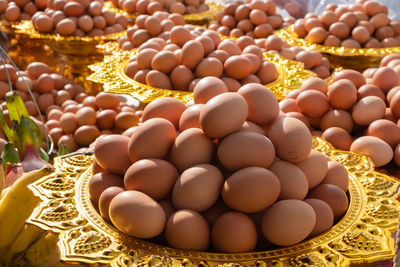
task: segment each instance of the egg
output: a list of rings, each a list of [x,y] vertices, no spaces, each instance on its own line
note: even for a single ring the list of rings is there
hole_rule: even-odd
[[[90,179],[88,185],[88,190],[90,199],[95,203],[97,203],[98,202],[101,195],[107,188],[116,186],[117,187],[123,187],[123,181],[121,177],[110,173],[100,172],[101,173],[94,174]]]
[[[182,102],[175,98],[169,97],[165,97],[163,98],[159,98],[147,105],[143,111],[142,120],[144,122],[152,118],[163,118],[171,122],[177,130],[179,127],[179,121],[182,114],[185,111],[186,107]]]
[[[261,211],[270,206],[278,199],[281,187],[279,180],[274,173],[266,169],[258,167],[247,167],[235,172],[230,176],[228,178],[223,185],[221,194],[224,201],[228,206],[236,210],[248,213],[252,213]]]
[[[194,101],[197,104],[204,104],[212,98],[217,95],[228,92],[228,90],[226,86],[223,81],[215,77],[205,77],[200,80],[195,86],[193,91],[193,95]]]
[[[223,176],[220,170],[215,166],[207,164],[199,164],[185,170],[178,178],[174,186],[172,193],[172,201],[176,209],[190,209],[198,212],[202,212],[208,209],[215,204],[220,194],[222,183],[223,185]],[[204,190],[198,190],[198,188],[204,188]]]
[[[400,141],[400,129],[397,125],[397,124],[391,121],[383,119],[382,119],[374,121],[370,124],[367,130],[367,135],[377,137],[381,139],[387,143],[392,147],[396,146]]]
[[[349,34],[350,33],[350,29],[348,25],[343,22],[336,22],[332,24],[331,24],[329,28],[329,33],[341,39],[342,39],[346,38]]]
[[[109,221],[110,220],[109,215],[109,206],[111,201],[114,197],[120,193],[125,191],[124,188],[116,186],[113,186],[109,187],[102,192],[99,198],[99,205],[98,203],[100,213],[103,218]]]
[[[212,227],[211,234],[212,244],[215,249],[222,252],[226,252],[231,253],[251,251],[251,250],[255,249],[257,242],[257,231],[254,223],[247,215],[238,212],[230,211],[222,214],[214,223]]]
[[[267,132],[268,138],[273,142],[277,156],[282,159],[290,162],[295,163],[300,162],[306,159],[310,152],[312,147],[312,138],[309,130],[305,124],[299,120],[294,118],[286,117],[280,117],[272,123],[270,127]]]
[[[154,159],[145,159],[139,160],[132,164],[128,169],[125,174],[124,179],[124,185],[127,190],[134,190],[142,192],[156,200],[163,199],[169,195],[173,187],[178,176],[178,171],[173,165],[166,161],[161,159]]]
[[[182,53],[181,60],[182,64],[193,70],[204,56],[205,52],[203,46],[200,42],[195,40],[191,40],[184,44],[182,48]]]
[[[348,151],[353,141],[352,137],[351,136],[347,131],[342,128],[338,127],[329,127],[322,133],[321,137],[330,143],[337,149]]]
[[[115,227],[126,234],[139,238],[151,238],[157,236],[163,231],[166,221],[166,216],[161,206],[151,198],[145,194],[138,191],[129,190],[116,195],[111,201],[109,208],[109,215],[111,220]]]
[[[360,99],[367,96],[376,96],[380,98],[385,101],[385,96],[382,90],[376,86],[372,84],[365,84],[358,89],[358,98]]]
[[[296,164],[297,167],[300,168],[307,178],[308,182],[309,189],[313,188],[314,187],[321,183],[321,182],[324,178],[328,170],[327,159],[322,153],[315,150],[312,150],[311,152],[306,159]],[[319,166],[316,169],[315,166]]]
[[[289,246],[300,242],[306,238],[312,231],[316,223],[316,215],[312,207],[304,201],[292,199],[290,200],[282,200],[277,202],[266,211],[262,219],[261,228],[262,226],[262,231],[267,240],[276,245],[283,246]]]
[[[95,98],[95,105],[100,108],[105,109],[114,109],[118,107],[120,103],[118,96],[114,95],[116,94],[109,93],[101,92],[97,94]]]
[[[139,121],[139,119],[135,113],[122,111],[123,112],[121,112],[115,116],[115,125],[118,129],[125,130],[129,128],[137,125]]]
[[[240,131],[251,132],[260,133],[258,134],[266,135],[266,133],[263,128],[262,128],[256,124],[250,121],[245,121],[242,126],[240,130]]]
[[[321,184],[309,192],[307,198],[312,198],[321,200],[327,203],[331,208],[333,212],[334,218],[337,219],[341,217],[341,216],[345,214],[348,208],[348,199],[346,194],[338,186],[330,184]]]
[[[325,39],[328,34],[326,30],[322,27],[313,27],[309,32],[307,36],[309,41],[312,43],[322,43]]]
[[[249,83],[241,87],[238,91],[239,94],[243,96],[246,100],[248,107],[248,120],[249,120],[258,124],[261,125],[267,124],[272,122],[278,117],[279,111],[279,107],[278,102],[273,94],[262,85],[253,83]]]
[[[100,166],[109,171],[113,173],[120,174],[124,174],[125,172],[130,166],[132,164],[129,158],[128,150],[129,138],[124,136],[118,135],[108,135],[100,138],[96,143],[94,149],[94,155]]]
[[[102,109],[104,110],[100,110],[97,114],[97,117],[96,122],[99,129],[104,130],[109,130],[113,128],[114,126],[114,119],[117,114],[113,109]]]
[[[337,186],[343,190],[345,192],[349,191],[348,190],[349,182],[349,178],[348,173],[346,169],[341,163],[334,161],[328,161],[328,171],[324,179],[321,183],[322,184],[332,184]]]
[[[350,133],[353,129],[354,124],[353,121],[352,117],[350,113],[344,110],[337,109],[333,109],[333,110],[328,111],[321,119],[319,123],[321,129],[324,130],[331,127],[339,127],[345,130]]]
[[[177,66],[178,62],[176,57],[173,52],[167,51],[160,51],[153,57],[151,63],[151,67],[153,70],[157,70],[162,72],[166,74],[168,74]]]
[[[370,156],[372,161],[376,167],[379,167],[385,165],[391,161],[393,157],[393,151],[389,144],[379,138],[372,136],[363,136],[354,140],[349,150],[356,153],[364,154]]]
[[[78,125],[78,123],[76,115],[70,112],[67,112],[62,115],[60,119],[60,125],[63,131],[68,134],[68,133],[72,133],[77,129]]]
[[[96,140],[96,138],[100,136],[100,132],[96,126],[92,125],[83,125],[76,129],[76,131],[74,133],[74,137],[76,142],[80,145],[84,146],[88,146]]]
[[[176,136],[176,131],[174,126],[168,120],[161,118],[153,118],[146,121],[139,127],[133,133],[130,139],[128,148],[129,157],[133,163],[140,159],[149,158],[165,158],[170,151]]]
[[[210,232],[209,226],[203,216],[195,211],[187,209],[183,209],[175,212],[171,215],[167,222],[165,229],[165,237],[169,245],[176,248],[193,250],[200,251],[206,250],[209,246]]]
[[[332,81],[334,82],[339,80],[342,79],[347,79],[353,82],[357,88],[359,88],[363,85],[366,84],[366,80],[364,76],[360,73],[354,70],[347,69],[339,72],[334,76]]]
[[[189,85],[192,80],[193,80],[194,76],[194,75],[191,70],[187,67],[182,65],[177,65],[172,71],[170,78],[171,78],[172,86],[175,90],[179,90],[183,91],[188,90]]]
[[[249,75],[251,73],[252,67],[252,63],[248,58],[241,56],[231,56],[225,61],[224,66],[224,70],[227,75],[235,79],[242,79]]]
[[[142,50],[137,54],[136,59],[137,63],[141,69],[147,69],[151,67],[151,63],[154,56],[159,52],[155,49],[150,48],[146,48]]]
[[[326,82],[322,79],[317,77],[312,77],[310,78],[309,78],[303,82],[300,88],[301,91],[312,90],[316,90],[326,94],[328,91],[328,86]]]
[[[76,112],[76,117],[79,125],[95,125],[96,123],[96,112],[93,108],[89,107],[83,107]]]
[[[388,67],[380,67],[374,74],[372,79],[372,83],[378,87],[385,93],[386,93],[391,89],[399,85],[399,82],[398,77],[396,73],[392,68]]]
[[[316,215],[316,222],[314,227],[311,233],[310,234],[311,236],[315,236],[324,232],[332,228],[334,221],[334,216],[331,207],[325,202],[321,200],[317,199],[313,199],[309,198],[311,199],[305,199],[304,202],[310,205],[313,209]]]
[[[315,117],[314,118],[323,116],[328,110],[329,108],[329,103],[328,99],[325,94],[315,90],[306,90],[308,91],[301,92],[298,96],[296,100],[296,105],[298,110],[304,114],[311,117]]]
[[[260,80],[261,84],[265,85],[270,83],[274,81],[278,78],[279,74],[274,64],[270,62],[266,61],[263,61],[261,64],[260,68],[257,73],[256,73]]]
[[[354,122],[360,125],[368,125],[374,121],[383,118],[386,110],[386,105],[384,101],[378,97],[374,96],[368,96],[363,98],[354,106],[352,111],[352,115]]]
[[[223,73],[224,69],[223,65],[220,60],[217,59],[212,57],[208,57],[210,58],[203,58],[198,64],[195,70],[195,74],[199,77],[201,78],[209,76],[220,77]]]
[[[57,23],[56,28],[57,33],[61,34],[62,35],[72,35],[75,31],[77,26],[75,22],[70,18],[67,18],[63,19]]]
[[[220,143],[217,152],[220,163],[226,168],[232,171],[235,171],[242,168],[254,166],[268,168],[272,163],[275,157],[275,150],[271,141],[265,136],[259,133],[244,131],[246,132],[240,131],[224,137]]]
[[[179,121],[179,130],[182,132],[187,129],[192,128],[201,128],[200,121],[200,113],[204,105],[205,104],[196,104],[186,108],[186,109],[182,114]]]
[[[308,192],[308,182],[307,178],[300,168],[293,164],[282,160],[275,160],[269,168],[269,170],[275,174],[279,180],[281,187],[279,196],[279,200],[288,199],[297,199],[301,200],[305,198]]]
[[[177,26],[173,28],[170,33],[170,37],[171,43],[176,44],[181,47],[188,41],[192,40],[193,38],[189,30],[186,29],[182,26]]]

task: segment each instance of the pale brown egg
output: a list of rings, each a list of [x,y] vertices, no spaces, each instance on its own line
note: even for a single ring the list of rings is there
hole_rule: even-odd
[[[377,137],[381,139],[387,143],[392,147],[396,146],[400,141],[400,129],[397,125],[397,124],[391,121],[383,119],[382,119],[374,121],[370,124],[367,130],[367,135]]]
[[[347,196],[342,189],[335,185],[329,184],[321,184],[310,191],[307,197],[308,198],[318,199],[323,201],[327,203],[331,208],[333,212],[335,220],[339,218],[346,213],[349,204]]]
[[[373,76],[372,81],[372,83],[378,87],[385,93],[386,93],[391,89],[399,85],[399,81],[398,77],[396,73],[392,68],[388,67],[382,67],[377,70]]]
[[[300,168],[293,164],[282,160],[275,160],[268,170],[272,171],[276,175],[280,182],[281,188],[279,196],[279,200],[288,199],[297,199],[301,200],[305,198],[308,192],[308,182],[307,178]]]
[[[175,26],[170,32],[170,37],[171,43],[172,43],[176,44],[181,47],[188,41],[194,39],[192,35],[189,30],[186,29],[182,26]]]
[[[386,105],[384,101],[378,97],[374,96],[368,96],[359,100],[356,105],[355,104],[352,111],[352,115],[354,122],[360,125],[368,125],[374,121],[380,119],[385,115]]]
[[[334,161],[328,161],[328,171],[324,179],[321,183],[322,184],[332,184],[337,186],[343,190],[345,192],[349,191],[348,190],[349,182],[349,178],[348,173],[346,169],[343,165],[338,162]]]
[[[349,34],[350,33],[350,29],[348,25],[343,22],[336,22],[332,24],[331,24],[329,28],[329,33],[341,39],[345,39]]]
[[[182,53],[181,60],[182,64],[193,70],[201,60],[204,57],[205,53],[203,46],[200,42],[195,40],[191,40],[184,44],[182,48]]]
[[[35,21],[34,24],[38,31],[45,33],[48,33],[52,31],[54,26],[53,21],[49,16],[45,15],[40,15],[33,21]],[[6,12],[6,16],[7,20],[12,21],[17,20],[13,18],[15,18],[17,13],[17,8],[15,7],[9,7]]]
[[[40,75],[44,73],[51,74],[51,72],[52,72],[50,68],[47,64],[40,62],[33,62],[28,65],[26,70],[30,77],[34,79],[37,79]],[[17,77],[15,70],[15,68],[13,72],[9,67],[7,67],[8,70],[12,79]]]
[[[353,121],[352,117],[350,113],[344,110],[336,109],[334,109],[329,111],[320,119],[319,125],[322,130],[326,130],[327,128],[334,127],[338,127],[342,128],[348,132],[350,133],[353,129],[354,124]]]
[[[54,89],[55,85],[54,81],[49,74],[45,73],[42,73],[38,78],[35,83],[35,89],[41,93],[49,93]]]
[[[218,251],[231,253],[251,251],[256,247],[257,241],[257,231],[254,222],[246,215],[242,213],[238,212],[230,211],[222,214],[213,224],[211,233],[212,243],[213,247]]]
[[[88,146],[96,140],[96,138],[100,136],[100,132],[96,126],[94,125],[83,125],[76,129],[75,133],[74,131],[74,136],[75,140],[79,145],[84,146]]]
[[[327,27],[328,27],[332,24],[338,21],[338,17],[337,16],[334,12],[329,10],[325,10],[321,15],[320,18],[321,22]]]
[[[153,70],[157,70],[162,72],[166,74],[168,74],[177,66],[178,62],[176,57],[173,52],[167,51],[160,51],[153,57],[151,63],[151,67]]]
[[[363,44],[369,40],[370,38],[370,33],[368,29],[364,26],[356,26],[352,31],[352,38],[358,42],[362,44]]]
[[[341,39],[334,35],[328,35],[325,40],[324,43],[325,46],[340,46],[341,44]]]
[[[160,71],[154,70],[152,70],[148,72],[146,76],[146,84],[153,87],[158,88],[160,88],[170,90],[172,89],[172,85],[170,80],[168,76],[162,72]]]
[[[340,109],[345,109],[345,110],[350,108],[356,103],[357,99],[357,89],[352,81],[346,79],[342,79],[333,83],[332,83],[327,93],[329,101],[332,107]]]
[[[319,184],[320,184],[322,180],[323,180],[328,170],[327,159],[322,153],[315,150],[312,150],[311,152],[306,159],[296,164],[297,167],[300,168],[307,178],[308,182],[309,189],[313,188]],[[318,165],[318,168],[315,168],[316,165]]]
[[[215,77],[205,77],[198,82],[194,88],[193,93],[194,102],[197,104],[203,104],[207,103],[210,99],[217,95],[228,92],[228,90],[225,84],[219,79]]]
[[[267,240],[276,245],[283,246],[289,246],[300,242],[306,238],[312,231],[316,223],[316,215],[312,207],[304,201],[292,199],[290,200],[282,200],[277,202],[266,211],[262,219],[261,225],[263,233]]]
[[[291,112],[298,112],[298,110],[296,104],[296,99],[286,98],[282,100],[279,103],[280,110],[286,113]]]
[[[68,152],[73,152],[77,150],[78,148],[78,146],[74,139],[75,138],[71,135],[64,135],[60,137],[57,144],[58,147],[65,146]]]
[[[127,129],[137,125],[139,121],[139,119],[135,113],[122,111],[123,112],[121,112],[115,116],[115,125],[118,129],[123,130],[127,130]]]
[[[319,91],[323,93],[327,93],[328,91],[328,85],[323,79],[316,77],[312,77],[310,78],[309,78],[305,81],[303,83],[300,88],[301,91],[311,90],[315,90]]]
[[[385,95],[382,90],[375,85],[373,84],[365,84],[358,89],[358,99],[360,99],[367,96],[376,96],[380,98],[385,101]]]
[[[66,113],[65,113],[61,116],[59,121],[60,123],[60,125],[63,131],[68,134],[68,133],[72,133],[77,129],[78,125],[78,121],[76,115],[72,113],[68,112]]]
[[[323,132],[321,137],[332,144],[336,149],[338,149],[348,151],[353,141],[352,137],[351,136],[347,131],[342,128],[338,127],[329,127]]]
[[[200,121],[200,113],[204,105],[202,104],[196,104],[186,108],[186,109],[181,115],[179,122],[179,130],[182,132],[187,129],[192,128],[201,128]]]
[[[96,122],[99,129],[104,130],[109,130],[113,128],[114,126],[114,119],[117,114],[114,110],[110,109],[106,109],[99,111],[97,114],[97,120]]]
[[[108,221],[110,220],[109,215],[109,206],[113,198],[120,193],[125,191],[123,187],[113,186],[111,186],[104,190],[100,195],[98,205],[99,211],[102,217]]]
[[[152,118],[163,118],[169,120],[175,127],[177,130],[179,127],[179,121],[182,114],[185,110],[187,106],[177,99],[170,97],[165,97],[157,99],[146,106],[143,112],[142,119],[143,122],[148,120]]]
[[[98,203],[100,197],[103,191],[110,187],[116,186],[117,187],[122,187],[123,189],[123,181],[121,177],[117,175],[109,173],[104,172],[100,172],[93,175],[90,179],[88,185],[88,190],[90,199],[95,203]]]
[[[274,81],[278,78],[279,74],[274,64],[270,62],[266,61],[263,61],[261,65],[259,71],[258,69],[257,76],[259,77],[261,84],[266,85]]]
[[[79,125],[95,125],[96,123],[96,112],[93,108],[89,107],[83,107],[76,112],[76,117]]]
[[[210,58],[204,58],[200,61],[195,70],[195,74],[199,77],[203,78],[204,77],[210,76],[219,77],[223,74],[224,68],[224,67],[220,60],[217,59],[212,57],[208,57]]]
[[[130,166],[127,170],[124,177],[124,185],[127,190],[134,190],[142,192],[146,194],[156,200],[163,199],[169,195],[173,187],[178,176],[178,172],[176,168],[170,163],[161,159],[143,159],[137,161]]]
[[[226,60],[224,64],[224,69],[226,74],[231,77],[235,79],[242,79],[249,75],[251,73],[252,67],[252,62],[247,58],[243,56],[232,56]]]
[[[313,209],[316,215],[316,222],[314,227],[310,235],[313,236],[320,234],[330,229],[333,225],[334,221],[334,217],[333,212],[331,208],[326,202],[322,201],[323,200],[308,198],[310,199],[305,199],[304,202],[310,205]]]
[[[308,91],[301,92],[298,96],[296,100],[296,104],[299,111],[306,115],[314,118],[323,116],[329,109],[329,103],[328,99],[325,94],[315,90],[306,90]]]
[[[393,151],[389,144],[382,140],[376,137],[372,136],[363,136],[354,140],[350,148],[350,151],[370,156],[372,161],[376,167],[384,166],[392,160],[393,156]]]
[[[326,30],[322,27],[315,27],[310,30],[307,36],[309,41],[312,43],[320,43],[324,42],[325,39],[328,34]]]
[[[66,18],[64,19],[63,19],[57,23],[56,28],[57,33],[61,34],[62,35],[69,35],[73,34],[76,30],[77,25],[76,24],[71,18]]]

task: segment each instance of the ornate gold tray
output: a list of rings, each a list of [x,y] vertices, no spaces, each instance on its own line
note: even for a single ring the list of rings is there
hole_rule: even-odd
[[[381,58],[387,55],[395,53],[400,53],[400,47],[376,48],[351,48],[327,46],[323,45],[310,43],[302,38],[299,38],[294,31],[294,24],[288,27],[274,32],[275,34],[290,45],[300,47],[306,50],[313,50],[325,54],[333,64],[347,68],[357,69],[360,70],[379,65]]]
[[[400,204],[397,199],[400,182],[389,176],[376,172],[370,159],[366,156],[349,152],[336,150],[322,138],[314,137],[313,147],[335,160],[341,162],[348,170],[350,179],[349,188],[350,203],[349,209],[343,218],[327,232],[294,246],[267,251],[234,254],[199,252],[169,248],[125,235],[103,220],[91,204],[88,194],[88,183],[92,173],[93,156],[88,154],[74,154],[55,159],[55,172],[28,186],[42,202],[34,211],[28,222],[43,229],[59,233],[59,247],[62,260],[68,262],[82,262],[92,264],[109,264],[113,266],[279,266],[347,266],[353,263],[366,263],[390,259],[394,256],[394,241],[390,233],[397,228]]]
[[[129,58],[137,53],[136,49],[129,51],[122,50],[114,51],[112,55],[105,57],[103,62],[97,63],[88,67],[94,72],[87,79],[98,83],[102,83],[106,92],[129,94],[143,103],[148,103],[158,98],[168,96],[177,98],[186,103],[192,100],[193,96],[192,92],[185,91],[169,90],[156,88],[137,82],[126,75],[124,69],[129,62]],[[275,54],[264,53],[264,58],[270,62],[274,63],[278,71],[279,75],[276,81],[266,85],[274,94],[278,100],[282,99],[291,91],[300,87],[304,80],[315,75],[315,74],[303,68],[303,64],[299,62],[287,60]],[[112,45],[107,49],[112,49]]]
[[[208,23],[215,18],[216,13],[224,8],[224,4],[213,1],[206,1],[206,3],[209,7],[209,10],[200,13],[188,14],[184,15],[184,16],[186,23],[197,25],[203,25]],[[121,14],[128,18],[128,19],[135,20],[138,15],[136,14],[127,13],[127,12],[119,8],[114,7],[111,1],[107,1],[109,2],[105,2],[104,7],[109,10],[117,14]]]

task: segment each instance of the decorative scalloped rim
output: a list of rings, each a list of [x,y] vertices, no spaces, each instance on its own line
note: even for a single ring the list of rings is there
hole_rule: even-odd
[[[289,45],[296,46],[300,47],[306,50],[312,50],[317,51],[322,53],[326,53],[339,56],[364,56],[381,57],[390,54],[396,53],[400,53],[400,47],[378,48],[356,48],[336,47],[310,43],[304,39],[298,37],[294,30],[294,24],[288,27],[280,30],[278,30],[273,33],[282,39],[282,40],[286,41]]]
[[[203,24],[214,19],[216,13],[224,8],[224,6],[222,3],[218,3],[213,1],[206,1],[206,3],[210,8],[210,9],[204,12],[184,15],[184,18],[187,23],[198,24]],[[137,14],[132,14],[125,11],[119,8],[113,6],[112,2],[111,1],[104,3],[104,7],[109,10],[117,14],[121,14],[126,17],[134,20],[139,15]]]
[[[124,69],[130,57],[136,54],[138,50],[124,51],[119,49],[112,52],[112,55],[106,57],[102,62],[88,66],[94,73],[90,75],[87,79],[96,82],[104,84],[104,90],[109,92],[130,94],[135,98],[144,103],[150,102],[160,97],[164,97],[168,96],[177,98],[186,103],[192,100],[193,96],[192,92],[184,91],[170,90],[155,88],[138,82],[130,78],[124,73]],[[278,100],[282,100],[289,92],[300,87],[303,81],[308,78],[316,75],[310,71],[304,69],[302,63],[284,59],[278,55],[274,54],[264,53],[264,58],[274,64],[279,74],[278,78],[273,82],[266,85],[274,94]],[[116,44],[111,42],[105,50],[108,51],[115,49]]]
[[[320,138],[314,137],[313,144],[315,148],[333,159],[343,163],[349,172],[350,180],[349,192],[350,196],[349,210],[341,220],[328,232],[294,246],[262,252],[240,253],[233,254],[200,252],[169,248],[125,235],[104,221],[91,204],[87,193],[89,180],[91,176],[93,156],[78,154],[56,158],[55,163],[56,173],[43,178],[28,187],[43,201],[34,211],[28,222],[45,229],[60,233],[60,240],[58,244],[61,251],[62,260],[90,263],[106,263],[115,266],[123,266],[129,263],[142,263],[151,265],[154,260],[164,266],[205,263],[209,266],[234,263],[240,266],[275,264],[273,266],[303,266],[302,258],[311,261],[311,265],[324,266],[334,263],[345,267],[352,263],[371,262],[390,259],[394,256],[394,242],[390,232],[396,230],[398,220],[397,216],[392,219],[372,217],[367,213],[367,208],[373,207],[379,211],[391,210],[398,212],[400,204],[397,200],[400,187],[400,182],[393,178],[374,171],[373,164],[367,156],[339,150],[334,150],[332,146]],[[104,236],[114,241],[108,248],[88,254],[75,253],[74,246],[77,242],[77,237],[73,239],[73,234],[84,236]],[[52,201],[58,203],[68,203],[74,206],[79,213],[78,217],[69,221],[51,222],[42,219],[41,215],[48,210]],[[75,177],[75,189],[67,192],[57,192],[45,190],[40,186],[57,175],[71,180]],[[378,244],[381,249],[369,251],[347,245],[343,241],[344,236],[358,235]],[[366,189],[363,184],[371,185],[381,182],[388,183],[389,187],[383,190]]]

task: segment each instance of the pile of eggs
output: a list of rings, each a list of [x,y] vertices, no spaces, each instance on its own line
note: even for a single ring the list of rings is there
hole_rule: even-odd
[[[109,135],[101,138],[95,143],[94,154],[96,159],[94,174],[88,183],[89,196],[103,218],[109,221],[118,229],[128,235],[139,238],[152,238],[175,248],[194,250],[211,250],[225,252],[242,252],[265,248],[271,244],[279,246],[289,246],[330,229],[335,221],[339,220],[348,209],[348,173],[343,165],[312,149],[312,137],[308,128],[301,120],[280,114],[278,102],[273,94],[260,84],[250,83],[241,87],[237,93],[214,90],[216,86],[223,87],[224,83],[214,77],[205,77],[198,83],[206,85],[205,79],[216,79],[215,84],[204,87],[199,93],[201,97],[195,99],[196,104],[187,106],[173,98],[160,98],[146,106],[142,114],[142,123],[132,129],[129,137],[121,135]]]
[[[375,1],[365,0],[359,0],[352,5],[340,5],[330,4],[319,17],[312,13],[307,14],[304,19],[297,20],[294,26],[294,31],[300,38],[304,38],[310,42],[330,46],[354,48],[375,48],[400,46],[400,22],[396,21],[391,21],[388,17],[388,10],[386,6]]]
[[[179,14],[170,14],[166,12],[158,11],[151,15],[139,15],[135,21],[135,25],[127,29],[127,36],[122,36],[119,40],[119,45],[121,49],[127,50],[131,50],[136,47],[140,47],[144,43],[150,39],[154,37],[158,37],[167,40],[169,39],[170,31],[174,26],[179,25],[185,25],[185,20],[183,16]]]
[[[183,15],[186,14],[201,13],[209,10],[209,6],[205,2],[205,0],[168,0],[170,1],[158,0],[151,1],[149,0],[111,0],[114,6],[121,8],[128,13],[133,14],[147,14],[151,15],[158,11],[165,11],[169,13],[175,13]]]
[[[262,49],[255,45],[248,45],[245,43],[241,46],[232,39],[226,39],[222,41],[220,36],[216,32],[199,27],[188,25],[183,26],[176,26],[171,29],[168,44],[163,38],[153,38],[142,44],[137,54],[131,58],[129,64],[125,67],[125,72],[128,76],[141,83],[149,85],[153,87],[167,89],[186,90],[193,91],[196,84],[201,78],[209,76],[220,78],[230,84],[226,86],[235,92],[242,85],[248,83],[256,83],[267,84],[273,81],[278,77],[278,73],[273,63],[264,60]]]
[[[70,153],[82,147],[87,147],[98,137],[103,134],[110,134],[113,132],[121,133],[130,128],[138,124],[140,113],[136,113],[134,109],[121,102],[115,94],[99,93],[96,97],[87,95],[84,88],[61,76],[51,72],[51,69],[46,64],[39,62],[33,62],[27,66],[26,70],[21,72],[22,77],[17,73],[13,66],[7,64],[6,67],[0,66],[0,96],[1,106],[7,120],[9,120],[8,112],[5,101],[5,94],[10,90],[5,72],[5,67],[8,71],[13,85],[13,89],[22,99],[29,114],[38,125],[42,132],[43,137],[48,132],[56,146],[60,147],[62,144],[67,147]],[[29,93],[25,83],[29,86],[41,112],[44,116],[45,125],[43,125],[38,114],[36,106]]]
[[[33,1],[29,0],[10,0],[12,1],[4,0],[0,0],[0,19],[5,20],[11,22],[22,20],[28,20],[38,11],[44,10],[47,6],[47,0],[37,0]]]
[[[280,102],[280,108],[286,115],[300,119],[314,131],[313,135],[318,135],[330,142],[335,148],[369,155],[376,167],[387,165],[394,157],[396,163],[400,166],[400,130],[399,126],[400,110],[399,76],[391,67],[399,63],[400,55],[392,55],[383,59],[381,68],[367,69],[363,74],[353,70],[345,70],[338,72],[333,78],[332,83],[329,87],[326,82],[318,78],[312,78],[303,83],[301,88],[290,93],[287,98]]]
[[[86,0],[49,0],[47,4],[48,6],[44,12],[36,12],[32,17],[32,22],[36,30],[43,33],[59,34],[65,36],[101,36],[120,32],[126,29],[128,22],[127,18],[122,15],[114,13],[110,11],[103,11],[103,6],[104,4],[102,0],[96,0],[92,1]]]
[[[216,14],[216,21],[210,22],[209,29],[217,31],[219,34],[234,37],[239,37],[243,35],[247,35],[254,38],[264,38],[272,34],[274,30],[276,30],[282,27],[288,26],[288,23],[284,23],[282,17],[276,13],[276,6],[274,2],[270,0],[263,1],[261,0],[252,0],[247,3],[239,1],[232,3],[226,5],[224,9]]]

